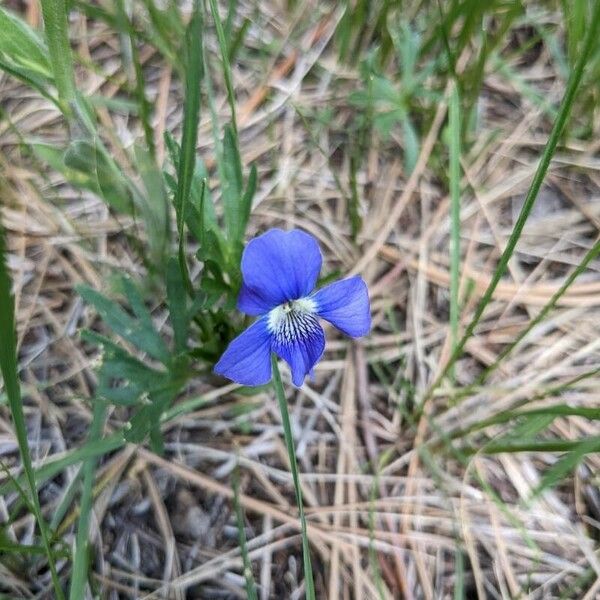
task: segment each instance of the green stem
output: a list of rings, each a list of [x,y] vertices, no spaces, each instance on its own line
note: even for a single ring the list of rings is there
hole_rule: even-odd
[[[299,478],[293,438],[285,393],[278,366],[276,354],[272,353],[271,358],[273,377],[273,384],[277,397],[281,414],[285,440],[290,463],[301,527],[301,531],[303,551],[303,557],[305,576],[306,596],[307,600],[315,600],[315,590],[311,563],[309,542],[307,532],[306,521],[303,506],[302,492]]]

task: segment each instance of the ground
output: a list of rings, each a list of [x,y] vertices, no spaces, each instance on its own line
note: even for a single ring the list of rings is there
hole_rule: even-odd
[[[327,349],[313,380],[296,390],[283,370],[300,470],[318,598],[596,598],[600,593],[598,421],[549,407],[598,408],[600,355],[600,264],[595,258],[513,350],[511,344],[551,300],[597,240],[600,223],[599,127],[594,74],[586,71],[572,115],[508,265],[452,373],[443,373],[456,341],[451,328],[452,234],[449,151],[452,135],[448,114],[455,88],[444,47],[434,35],[441,10],[461,5],[414,2],[403,12],[372,7],[364,28],[348,20],[343,3],[238,2],[232,30],[247,27],[231,67],[244,175],[256,164],[258,179],[246,240],[270,227],[300,228],[317,237],[325,256],[323,275],[361,274],[369,286],[373,319],[372,334],[353,342],[328,329]],[[302,598],[304,590],[300,529],[276,396],[269,387],[251,393],[202,370],[186,384],[164,429],[164,453],[130,442],[102,454],[95,477],[91,531],[90,590],[104,598],[238,598],[246,595],[235,505],[240,506],[259,598]],[[63,468],[39,485],[43,513],[67,547],[73,543],[78,515],[77,484],[80,462],[69,457],[86,443],[92,416],[101,352],[79,336],[82,329],[109,330],[75,288],[82,283],[113,297],[115,275],[126,273],[143,287],[153,274],[144,258],[148,233],[139,217],[118,213],[97,191],[81,189],[34,151],[35,142],[63,149],[79,137],[54,104],[23,83],[1,75],[0,159],[2,210],[17,309],[18,347],[30,449],[38,468],[64,458]],[[565,93],[569,68],[568,33],[559,4],[530,2],[513,16],[500,6],[482,14],[489,45],[460,12],[449,31],[461,96],[460,208],[459,335],[472,320],[515,228]],[[140,35],[134,53],[106,17],[76,4],[69,23],[78,87],[93,102],[100,134],[121,169],[139,182],[133,145],[148,145],[136,100],[136,59],[142,66],[157,164],[169,170],[165,131],[180,139],[183,108],[182,76],[163,47],[145,1],[130,17]],[[204,40],[214,103],[203,90],[197,152],[208,168],[208,183],[221,215],[213,116],[222,124],[231,118],[213,21],[206,16]],[[4,555],[0,590],[12,598],[54,598],[45,556]],[[0,503],[3,539],[32,544],[35,522],[15,490],[4,487]],[[11,413],[0,391],[0,450],[4,484],[22,471]],[[163,295],[148,283],[153,322],[166,340],[174,337]],[[588,437],[591,443],[561,473],[551,471],[571,442]],[[40,7],[35,1],[9,4],[31,27],[41,27]],[[104,435],[120,430],[130,415],[126,409],[110,407]],[[374,23],[384,13],[395,39],[384,57],[387,39]],[[189,239],[190,274],[194,282],[202,269]],[[69,561],[58,558],[59,576],[68,581]],[[515,418],[515,410],[547,409],[526,418]],[[191,6],[181,6],[182,22],[187,23]]]

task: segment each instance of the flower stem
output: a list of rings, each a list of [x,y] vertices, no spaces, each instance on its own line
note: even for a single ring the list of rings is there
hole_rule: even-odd
[[[301,531],[303,551],[303,559],[305,575],[305,590],[307,600],[315,600],[315,593],[312,569],[310,555],[310,550],[303,505],[302,492],[299,480],[294,444],[286,398],[276,356],[273,352],[271,357],[273,376],[273,384],[277,397],[281,414],[285,440],[289,457],[301,527]]]

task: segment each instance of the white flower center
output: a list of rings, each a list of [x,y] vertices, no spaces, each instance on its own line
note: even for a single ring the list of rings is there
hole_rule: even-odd
[[[268,317],[268,329],[275,337],[279,343],[289,343],[299,339],[309,337],[319,326],[317,318],[317,307],[315,301],[308,297],[288,302],[278,306],[270,311]]]

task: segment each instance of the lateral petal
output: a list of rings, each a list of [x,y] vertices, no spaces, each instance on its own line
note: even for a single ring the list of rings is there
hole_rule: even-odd
[[[260,318],[231,342],[215,366],[214,372],[242,385],[253,386],[263,385],[269,382],[272,376],[270,355],[271,349],[271,335],[268,330],[266,318]]]
[[[318,315],[328,321],[343,333],[354,338],[360,337],[368,334],[371,327],[370,303],[366,284],[360,276],[356,276],[335,282],[317,291],[311,298],[315,303]]]

